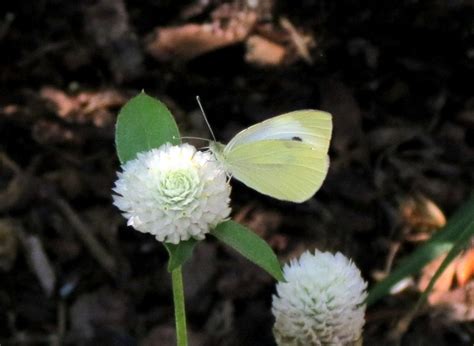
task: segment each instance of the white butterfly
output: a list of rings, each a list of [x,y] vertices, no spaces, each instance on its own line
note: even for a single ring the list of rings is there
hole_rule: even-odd
[[[327,174],[329,163],[328,151],[332,132],[332,118],[330,114],[322,111],[314,110],[299,110],[274,117],[254,125],[240,132],[226,145],[216,142],[210,142],[210,148],[216,158],[232,176],[250,187],[263,194],[282,200],[297,202],[303,202],[312,197],[321,186]]]

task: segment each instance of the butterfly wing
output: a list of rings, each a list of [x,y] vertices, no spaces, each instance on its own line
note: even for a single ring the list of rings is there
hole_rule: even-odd
[[[302,202],[312,197],[322,184],[327,174],[329,163],[327,151],[312,147],[304,142],[283,140],[260,140],[239,145],[224,153],[225,166],[235,178],[251,188],[263,194],[282,200],[297,202]]]
[[[226,146],[225,152],[230,152],[237,147],[244,144],[258,141],[275,139],[291,141],[292,140],[300,141],[327,153],[332,131],[332,119],[330,114],[326,112],[314,110],[299,110],[277,116],[254,125],[238,133]]]

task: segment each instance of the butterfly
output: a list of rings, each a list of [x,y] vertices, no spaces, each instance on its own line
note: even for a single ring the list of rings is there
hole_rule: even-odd
[[[301,203],[312,197],[320,188],[328,172],[329,162],[328,152],[332,131],[332,118],[329,113],[316,110],[299,110],[276,116],[256,124],[240,132],[226,145],[211,140],[209,147],[215,157],[229,174],[249,187],[261,193],[281,200]]]

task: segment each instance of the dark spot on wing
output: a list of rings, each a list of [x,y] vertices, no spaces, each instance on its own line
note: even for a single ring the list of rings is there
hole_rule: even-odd
[[[296,137],[292,137],[293,142],[294,141],[298,141],[302,142],[303,141],[302,138],[295,136]]]

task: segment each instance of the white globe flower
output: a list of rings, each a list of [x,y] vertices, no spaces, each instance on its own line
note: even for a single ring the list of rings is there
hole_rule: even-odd
[[[277,295],[273,295],[272,310],[275,317],[274,334],[278,346],[353,345],[360,339],[365,321],[365,304],[367,283],[362,279],[360,271],[350,260],[340,253],[333,254],[317,251],[313,254],[308,251],[302,254],[299,260],[293,260],[283,268],[284,275],[286,282],[277,283]]]
[[[113,190],[117,194],[113,196],[114,203],[128,220],[128,225],[141,232],[153,234],[160,241],[176,244],[183,240],[187,240],[191,238],[204,239],[206,233],[212,228],[229,216],[230,212],[229,202],[231,189],[224,170],[220,167],[210,153],[197,151],[193,146],[186,144],[175,146],[166,143],[159,148],[138,154],[136,159],[129,161],[122,166],[122,173],[118,173],[118,179]]]

